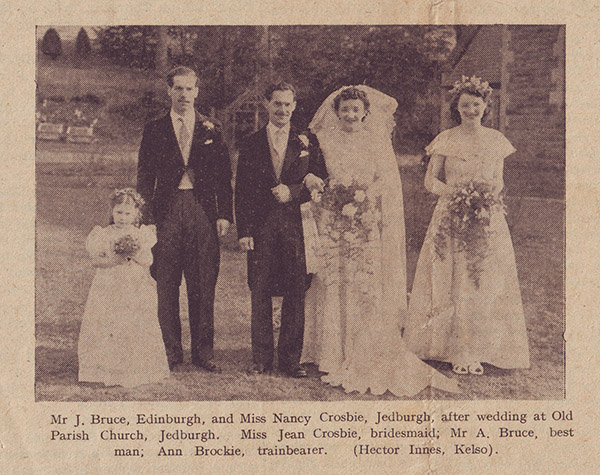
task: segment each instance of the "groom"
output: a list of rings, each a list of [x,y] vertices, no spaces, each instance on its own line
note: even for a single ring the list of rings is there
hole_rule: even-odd
[[[295,378],[306,377],[306,372],[299,364],[302,349],[304,325],[304,304],[306,285],[306,265],[300,205],[311,199],[303,181],[308,172],[323,178],[327,175],[324,162],[315,138],[302,134],[289,123],[296,106],[296,91],[291,84],[280,82],[269,87],[266,93],[269,122],[267,126],[250,136],[240,151],[237,172],[235,197],[237,227],[240,247],[248,253],[248,281],[251,292],[251,331],[253,358],[252,374],[260,374],[273,368],[274,346],[272,312],[272,295],[283,295],[280,335],[278,346],[278,364],[281,371]]]
[[[197,77],[194,71],[186,67],[177,67],[167,75],[168,91],[172,104],[170,112],[146,125],[139,151],[137,189],[147,203],[144,220],[156,222],[158,241],[154,249],[153,275],[157,281],[158,315],[170,368],[183,362],[179,308],[179,290],[183,273],[186,281],[188,298],[192,364],[211,372],[221,371],[213,361],[214,307],[215,289],[219,267],[219,237],[227,233],[233,215],[230,159],[218,130],[213,123],[194,110],[194,101],[198,94]]]

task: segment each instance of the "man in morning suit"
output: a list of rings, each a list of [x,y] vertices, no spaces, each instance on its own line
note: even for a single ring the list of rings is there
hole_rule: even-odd
[[[158,315],[170,368],[183,362],[179,308],[179,288],[184,274],[186,282],[189,305],[189,320],[191,336],[191,355],[193,364],[210,372],[220,372],[213,360],[214,311],[215,289],[219,267],[219,237],[226,234],[232,221],[232,203],[231,170],[229,156],[218,129],[213,123],[194,109],[194,101],[198,94],[198,79],[194,71],[186,67],[177,67],[167,74],[168,91],[172,105],[169,113],[148,123],[145,127],[139,152],[137,182],[137,189],[147,203],[144,215],[144,222],[155,222],[157,227],[157,243],[154,249],[153,275],[157,281]]]
[[[248,252],[248,281],[251,292],[251,334],[254,365],[250,373],[260,374],[273,368],[274,346],[272,312],[272,295],[283,295],[281,324],[278,347],[278,366],[281,371],[293,377],[306,377],[306,372],[299,364],[303,341],[306,276],[305,253],[300,205],[310,199],[310,194],[302,183],[308,172],[325,179],[326,171],[322,156],[315,137],[302,134],[289,123],[296,106],[296,94],[293,85],[281,82],[267,89],[269,124],[249,137],[240,151],[236,179],[236,220],[240,247]]]

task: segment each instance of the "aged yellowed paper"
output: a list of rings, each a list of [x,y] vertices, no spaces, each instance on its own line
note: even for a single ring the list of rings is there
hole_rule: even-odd
[[[386,473],[593,473],[598,459],[598,362],[597,282],[598,174],[596,170],[598,123],[598,1],[391,1],[94,2],[48,1],[41,3],[10,1],[3,10],[1,130],[2,289],[0,415],[0,467],[11,473],[249,472]],[[156,319],[151,275],[107,273],[94,312],[92,292],[103,270],[90,264],[94,229],[119,225],[114,205],[137,203],[132,187],[144,194],[139,175],[159,167],[138,168],[138,157],[168,157],[166,136],[188,179],[172,184],[184,210],[192,189],[213,190],[212,176],[224,170],[195,164],[193,156],[210,157],[221,139],[234,175],[255,151],[245,140],[285,109],[286,87],[264,95],[266,86],[280,78],[296,86],[289,140],[274,178],[292,190],[298,166],[317,154],[310,126],[334,90],[354,84],[362,92],[328,105],[334,122],[364,123],[365,140],[327,143],[327,136],[317,135],[330,178],[337,178],[334,159],[360,151],[368,163],[383,163],[384,145],[369,149],[380,104],[393,97],[395,126],[390,149],[398,161],[402,193],[382,191],[374,201],[376,227],[366,224],[368,186],[351,180],[343,192],[352,192],[329,229],[338,266],[320,275],[334,282],[336,309],[323,312],[330,319],[344,315],[365,318],[324,327],[307,306],[302,362],[308,378],[284,366],[256,368],[258,350],[244,253],[238,240],[244,213],[220,240],[220,268],[214,303],[214,361],[223,371],[215,374],[193,348],[187,304],[196,287],[183,286],[180,298],[183,333],[182,362],[170,355],[165,323]],[[514,261],[518,275],[501,263],[481,272],[492,277],[467,305],[459,285],[476,288],[476,266],[439,274],[420,264],[429,227],[436,202],[423,149],[439,133],[453,126],[450,107],[454,91],[471,86],[487,102],[487,86],[493,90],[484,124],[508,139],[516,149],[496,176],[504,179],[506,239],[486,241],[499,262]],[[364,254],[369,245],[351,247],[356,238],[369,244],[374,229],[385,239],[386,196],[401,203],[405,248],[401,267],[387,250],[380,262],[392,271],[380,282]],[[410,328],[428,328],[465,346],[481,337],[487,342],[479,376],[476,359],[460,360],[411,342]],[[409,288],[406,322],[389,324],[366,310],[374,281]],[[188,88],[200,115],[192,138],[182,136],[167,112],[187,100],[184,72],[167,84],[166,72],[180,63],[194,68],[199,80]],[[487,173],[485,157],[501,155],[498,134],[492,139],[463,147],[438,182],[447,186],[456,171]],[[435,296],[436,285],[453,295],[452,308],[477,309],[466,328],[455,318],[437,327],[448,307],[435,308],[420,327],[415,302]],[[163,379],[129,386],[81,373],[88,353],[112,362],[109,373],[144,382],[144,371],[166,371]],[[366,349],[357,359],[345,358],[345,378],[323,379],[326,358],[339,349],[351,356],[354,347]],[[433,387],[411,392],[402,384],[421,372],[422,365],[437,372],[427,380]],[[292,319],[276,297],[274,331],[280,342]],[[217,205],[213,220],[208,201],[193,198],[209,221],[234,220]],[[134,251],[120,252],[132,267],[147,236],[134,234]],[[256,156],[277,157],[279,144],[268,135]],[[238,213],[261,179],[252,166],[249,193],[236,195]],[[333,256],[324,251],[313,263],[309,252],[301,257],[309,272]],[[157,115],[165,118],[169,133],[142,127]],[[405,336],[398,345],[385,346],[388,336],[402,327]],[[362,122],[338,104],[346,101],[363,111]],[[341,259],[337,248],[355,249],[354,258]],[[503,304],[495,307],[485,299],[494,292]],[[310,231],[305,222],[303,247],[309,248]],[[276,275],[285,282],[292,271],[287,267]],[[331,305],[331,292],[314,304]],[[159,223],[159,246],[167,242]],[[259,221],[251,204],[244,212]],[[325,228],[316,217],[315,233]]]

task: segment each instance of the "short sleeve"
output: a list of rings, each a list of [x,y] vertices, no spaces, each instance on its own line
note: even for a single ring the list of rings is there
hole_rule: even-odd
[[[99,226],[95,226],[90,233],[87,238],[85,244],[86,251],[91,255],[97,255],[105,251],[107,246],[107,237],[106,230]]]
[[[149,249],[153,247],[157,243],[156,229],[156,225],[142,225],[140,228],[140,235],[143,247]]]
[[[430,144],[425,147],[426,154],[430,156],[435,154],[444,155],[448,155],[448,137],[449,133],[447,129],[437,135]]]
[[[499,159],[503,159],[516,152],[516,149],[511,143],[501,132],[497,131],[496,137],[497,137],[492,146],[492,150],[495,157]]]
[[[428,155],[432,155],[436,154],[446,156],[467,157],[471,155],[485,156],[497,160],[502,160],[516,151],[508,139],[502,133],[497,130],[489,128],[483,128],[484,132],[479,141],[467,141],[458,131],[458,127],[441,132],[425,149]]]

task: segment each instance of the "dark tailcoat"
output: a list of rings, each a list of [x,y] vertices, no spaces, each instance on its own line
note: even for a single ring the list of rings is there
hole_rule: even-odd
[[[328,176],[316,136],[309,134],[302,134],[292,126],[290,132],[286,154],[279,179],[277,178],[272,162],[266,127],[248,137],[239,154],[236,182],[235,200],[236,220],[238,237],[255,237],[263,229],[274,212],[283,214],[301,227],[301,216],[300,205],[310,200],[310,194],[302,183],[304,178],[309,172],[324,178]],[[295,262],[286,262],[284,256],[280,256],[273,264],[271,286],[273,295],[282,295],[286,284],[286,273],[295,268],[302,272],[305,267],[305,257],[302,253]],[[281,183],[289,187],[293,201],[284,204],[278,203],[270,190]],[[252,252],[248,252],[248,284],[252,290],[256,280],[256,255]],[[298,233],[297,238],[303,242],[303,236]]]
[[[137,183],[137,190],[147,203],[145,211],[144,222],[159,224],[168,211],[170,202],[176,193],[182,177],[186,169],[169,113],[147,124],[144,131],[139,153]],[[196,112],[196,120],[188,162],[188,166],[193,170],[195,178],[194,191],[209,220],[214,221],[220,218],[233,222],[231,178],[231,168],[229,156],[218,129],[207,117]]]
[[[303,135],[291,127],[286,151],[279,179],[275,173],[266,128],[250,136],[240,151],[236,181],[236,220],[239,238],[251,236],[254,240],[254,250],[248,252],[248,281],[251,291],[252,314],[251,319],[253,361],[265,368],[271,368],[273,364],[274,345],[272,315],[272,295],[283,295],[280,332],[278,345],[279,369],[293,373],[298,366],[303,342],[304,316],[304,297],[307,280],[303,232],[300,205],[311,198],[303,183],[304,178],[309,172],[325,178],[326,172],[320,149],[314,136]],[[288,185],[292,199],[287,203],[278,203],[270,190],[280,184]]]
[[[184,274],[187,286],[191,340],[192,362],[201,366],[213,358],[214,308],[215,289],[219,267],[219,245],[215,220],[220,218],[232,221],[231,167],[228,153],[217,127],[205,117],[197,113],[187,166],[184,161],[169,113],[164,116],[147,124],[144,131],[139,153],[137,189],[147,203],[144,212],[144,223],[156,222],[158,243],[153,249],[154,261],[151,271],[157,282],[158,304],[158,314],[168,359],[171,365],[181,362],[183,357],[179,311],[179,288]],[[187,169],[194,185],[192,190],[178,190],[179,184]]]

